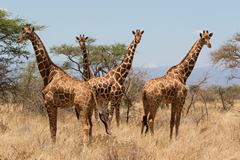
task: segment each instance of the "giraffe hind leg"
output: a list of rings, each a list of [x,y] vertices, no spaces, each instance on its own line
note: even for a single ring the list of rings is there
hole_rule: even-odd
[[[170,127],[170,140],[172,139],[173,129],[175,124],[176,110],[175,112],[176,108],[176,106],[173,102],[171,105],[171,114]]]
[[[118,100],[118,102],[115,106],[115,110],[116,108],[115,112],[116,116],[117,127],[119,127],[120,123],[120,108],[119,108],[121,100],[120,102],[120,100],[122,99]]]
[[[182,109],[183,107],[183,105],[179,105],[176,112],[175,128],[175,133],[176,131],[175,138],[177,138],[179,131],[180,122]]]

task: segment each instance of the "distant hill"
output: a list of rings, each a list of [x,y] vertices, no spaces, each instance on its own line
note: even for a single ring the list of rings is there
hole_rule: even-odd
[[[194,82],[198,82],[204,74],[205,73],[209,71],[209,76],[211,76],[208,81],[209,86],[210,85],[213,84],[217,85],[228,86],[234,84],[240,84],[240,80],[235,79],[231,81],[227,82],[227,78],[226,77],[231,74],[230,73],[229,71],[224,71],[221,69],[216,69],[212,67],[201,67],[197,68],[194,68],[190,76],[187,81],[187,85]],[[170,66],[162,66],[164,67],[151,68],[147,69],[149,70],[149,74],[151,77],[152,78],[156,78],[161,77],[166,74],[166,72],[172,67]]]

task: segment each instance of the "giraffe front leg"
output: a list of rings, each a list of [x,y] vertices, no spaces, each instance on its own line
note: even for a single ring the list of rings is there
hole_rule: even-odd
[[[89,131],[89,135],[90,139],[92,135],[92,126],[93,126],[91,118],[92,118],[93,110],[94,109],[90,109],[89,113],[88,114],[88,119]]]
[[[58,107],[54,106],[47,105],[46,107],[49,119],[50,128],[51,138],[53,143],[57,142],[56,141],[57,124],[57,108]]]
[[[83,132],[84,132],[84,136],[83,140],[84,146],[86,145],[89,140],[89,136],[91,135],[91,124],[90,126],[91,121],[89,124],[89,118],[91,118],[91,116],[90,116],[88,111],[87,110],[87,106],[81,106],[77,104],[78,105],[75,105],[76,108],[80,116],[82,124]]]
[[[121,98],[120,98],[115,106],[116,111],[115,112],[116,117],[117,127],[119,127],[120,123],[120,106]]]
[[[108,119],[109,123],[111,122],[113,116],[114,110],[115,108],[113,104],[115,103],[114,100],[111,100],[111,106]]]
[[[99,122],[98,112],[96,108],[94,108],[94,115],[95,119],[97,122],[98,124]]]
[[[110,127],[111,123],[114,111],[116,109],[115,113],[116,115],[116,119],[117,125],[119,128],[120,117],[120,113],[119,109],[121,97],[115,97],[117,98],[113,98],[111,101],[111,108],[109,118],[109,125]]]
[[[116,108],[115,114],[116,116],[117,127],[119,127],[120,123],[120,112],[119,108],[120,104],[118,104],[115,106]]]

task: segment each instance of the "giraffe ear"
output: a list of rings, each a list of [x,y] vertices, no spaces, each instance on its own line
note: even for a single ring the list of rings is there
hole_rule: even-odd
[[[89,37],[85,37],[85,40],[89,39],[87,38]]]
[[[210,33],[209,36],[212,37],[213,33]]]
[[[32,26],[32,33],[35,29],[34,26],[33,28]]]
[[[132,32],[135,36],[135,31],[133,31]]]
[[[144,33],[144,29],[141,33],[142,35]]]
[[[202,33],[200,33],[200,37],[202,38]]]
[[[24,30],[23,26],[22,29],[21,27],[22,31]]]
[[[79,37],[76,36],[76,39],[79,40]]]

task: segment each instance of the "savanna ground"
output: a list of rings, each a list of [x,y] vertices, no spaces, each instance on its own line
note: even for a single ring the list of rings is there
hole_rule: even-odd
[[[206,159],[212,159],[216,160],[221,159],[231,159],[235,160],[240,159],[240,103],[238,102],[234,107],[227,111],[223,111],[214,105],[208,105],[207,114],[200,104],[191,109],[187,116],[182,116],[179,137],[175,140],[169,141],[169,131],[170,109],[164,108],[158,110],[155,121],[155,134],[153,138],[149,135],[145,136],[140,135],[142,111],[142,104],[135,104],[135,109],[130,112],[130,121],[127,125],[125,117],[126,109],[121,109],[122,118],[120,128],[116,127],[114,118],[110,136],[106,134],[102,123],[97,122],[93,116],[93,136],[92,140],[88,145],[87,149],[83,149],[83,132],[80,121],[76,117],[72,109],[59,109],[58,116],[58,122],[57,141],[55,145],[51,143],[48,119],[46,114],[39,114],[21,106],[5,105],[0,105],[0,159],[92,159],[96,160],[129,159]]]

